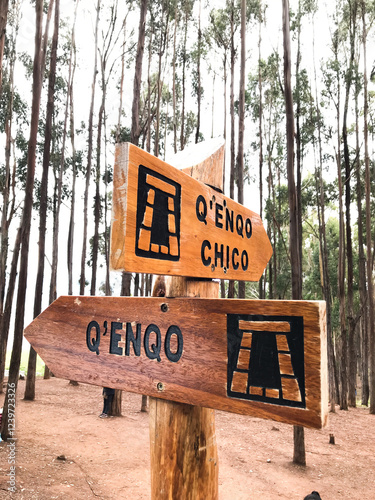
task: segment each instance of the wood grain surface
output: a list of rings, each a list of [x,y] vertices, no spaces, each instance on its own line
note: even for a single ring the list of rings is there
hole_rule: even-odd
[[[149,401],[150,453],[151,457],[151,500],[167,500],[176,498],[186,500],[218,500],[218,475],[219,465],[216,440],[215,423],[215,410],[208,408],[151,397]],[[207,298],[219,298],[219,283],[212,281],[201,281],[178,277],[170,277],[166,282],[166,292],[168,297],[185,296],[203,296]]]
[[[325,303],[311,301],[270,301],[223,299],[103,297],[62,296],[53,303],[25,329],[25,336],[56,376],[101,386],[107,386],[178,402],[256,416],[304,426],[319,428],[326,424],[328,405],[325,312]],[[234,359],[230,351],[231,338],[239,345],[238,358]],[[281,332],[283,323],[289,325],[291,331]],[[269,361],[274,377],[274,381],[267,373]],[[271,331],[273,322],[276,330]]]
[[[111,270],[181,276],[258,281],[272,254],[272,248],[259,215],[183,172],[129,143],[116,145],[113,188],[113,200],[111,234]],[[215,171],[215,165],[223,161],[224,154],[219,150],[204,166],[209,170]],[[188,173],[202,177],[199,168],[194,174],[189,168]]]

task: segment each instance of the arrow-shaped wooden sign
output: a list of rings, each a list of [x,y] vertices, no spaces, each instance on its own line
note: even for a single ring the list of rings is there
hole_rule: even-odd
[[[254,281],[259,280],[272,254],[272,248],[260,217],[255,213],[215,190],[131,144],[125,143],[117,146],[114,170],[113,195],[113,208],[111,234],[111,269],[131,272]]]
[[[304,426],[319,428],[325,424],[328,410],[326,358],[325,302],[308,301],[273,301],[218,299],[61,296],[26,328],[24,335],[56,376],[101,386],[106,386],[180,402],[238,413],[252,415]]]

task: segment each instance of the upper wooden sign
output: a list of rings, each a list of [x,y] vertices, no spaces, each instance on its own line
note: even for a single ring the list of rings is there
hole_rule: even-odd
[[[262,274],[272,254],[272,248],[259,215],[249,210],[206,185],[129,143],[116,145],[113,191],[113,206],[111,236],[111,270],[182,276],[258,281]]]
[[[223,299],[107,297],[62,296],[53,303],[25,329],[25,336],[56,376],[96,385],[111,387],[170,400],[311,427],[319,428],[326,424],[328,406],[326,356],[325,303],[304,301],[270,301]]]

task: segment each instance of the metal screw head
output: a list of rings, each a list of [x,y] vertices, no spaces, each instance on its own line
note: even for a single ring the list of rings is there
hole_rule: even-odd
[[[163,303],[162,305],[161,303],[161,311],[163,312],[167,312],[168,310],[168,305],[167,303]]]
[[[164,390],[164,386],[162,382],[158,382],[157,385],[157,390],[161,392],[162,391]]]

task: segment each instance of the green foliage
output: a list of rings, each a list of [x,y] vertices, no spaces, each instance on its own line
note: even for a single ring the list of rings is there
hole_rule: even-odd
[[[0,132],[5,133],[6,122],[11,112],[11,105],[12,107],[12,121],[18,126],[28,125],[28,116],[29,112],[28,105],[19,92],[15,89],[12,90],[7,71],[4,71],[2,85],[2,91],[0,95]]]
[[[131,138],[131,131],[129,126],[121,126],[120,128],[118,142],[121,143],[126,142],[130,142]],[[112,129],[110,134],[114,144],[115,141],[117,136],[117,129]]]

